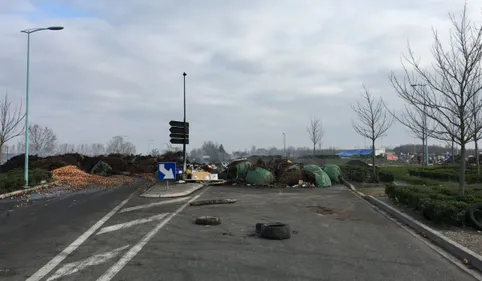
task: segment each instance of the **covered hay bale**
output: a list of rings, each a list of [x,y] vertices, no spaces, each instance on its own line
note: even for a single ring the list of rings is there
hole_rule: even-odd
[[[268,185],[272,184],[275,180],[273,174],[269,171],[265,169],[261,168],[256,168],[248,171],[246,177],[246,183],[256,185]]]

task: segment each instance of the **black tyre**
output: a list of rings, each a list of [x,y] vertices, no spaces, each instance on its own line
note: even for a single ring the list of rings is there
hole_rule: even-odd
[[[255,228],[256,234],[260,234],[261,230],[261,228],[267,223],[256,223]]]
[[[237,201],[237,199],[215,199],[211,200],[201,200],[195,201],[190,203],[190,206],[201,206],[205,205],[224,204],[229,204],[236,203]]]
[[[267,224],[262,224],[260,230],[260,236],[267,239],[279,240],[288,239],[291,237],[291,229],[289,225],[288,224],[280,223],[265,223]]]
[[[202,217],[197,217],[194,222],[195,224],[200,225],[217,225],[221,224],[221,220],[219,217],[205,216],[200,216]]]
[[[470,206],[469,207],[467,211],[469,218],[469,219],[474,225],[477,229],[482,230],[482,223],[478,221],[475,215],[476,212],[478,211],[482,211],[482,203],[477,203]]]
[[[256,223],[255,228],[256,235],[257,234],[259,235],[261,231],[261,229],[264,225],[275,224],[281,224],[281,222],[274,222],[270,223]]]

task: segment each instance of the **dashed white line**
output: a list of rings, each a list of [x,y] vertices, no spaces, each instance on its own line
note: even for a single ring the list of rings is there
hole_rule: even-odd
[[[185,198],[180,198],[169,200],[152,203],[148,204],[131,207],[122,209],[119,213],[129,212],[132,211],[136,211],[142,209],[150,208],[154,207],[168,204],[175,203],[183,202],[191,198],[189,197]]]
[[[96,231],[110,218],[117,212],[130,200],[134,193],[132,193],[128,198],[123,201],[102,218],[89,229],[68,246],[60,253],[25,281],[38,281],[46,275],[54,268],[59,264],[69,255],[75,250],[84,242]]]
[[[164,214],[155,215],[148,218],[144,218],[131,221],[124,223],[114,225],[105,227],[100,230],[96,235],[102,234],[104,233],[116,231],[122,229],[127,228],[141,224],[154,221],[157,220],[161,220],[169,214],[167,213],[162,213]]]
[[[115,257],[122,251],[128,248],[130,245],[126,245],[117,249],[92,256],[84,260],[70,263],[65,265],[56,271],[51,277],[46,280],[48,281],[52,281],[59,278],[64,276],[73,274],[82,270],[89,266],[98,265],[107,261]]]
[[[122,257],[103,274],[102,276],[97,279],[97,281],[109,281],[119,272],[120,272],[125,265],[142,250],[142,249],[165,225],[177,215],[181,212],[192,202],[198,198],[210,188],[208,186],[206,189],[197,195],[191,198],[188,202],[184,204],[173,213],[160,223],[152,230],[147,234]]]

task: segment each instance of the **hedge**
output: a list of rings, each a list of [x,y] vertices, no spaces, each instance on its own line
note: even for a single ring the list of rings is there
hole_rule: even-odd
[[[417,211],[426,218],[436,223],[441,224],[460,226],[472,225],[468,219],[466,212],[469,205],[476,203],[482,202],[482,189],[478,188],[467,188],[465,197],[457,197],[458,188],[436,187],[404,186],[398,186],[391,184],[387,184],[385,191],[388,197],[396,203],[409,207]]]
[[[390,182],[394,181],[394,177],[391,173],[381,170],[377,168],[376,171],[377,171],[374,177],[372,167],[366,167],[351,165],[341,165],[340,167],[342,171],[342,177],[347,180],[358,182],[370,183],[385,182]]]
[[[433,167],[421,169],[420,168],[414,169],[409,169],[408,171],[410,176],[414,176],[431,179],[442,181],[448,181],[459,182],[459,167],[451,166],[441,166],[439,167]],[[465,172],[466,176],[465,177],[465,181],[470,184],[482,182],[482,177],[477,176],[475,169],[468,168]]]
[[[24,169],[15,169],[5,173],[0,174],[0,193],[10,192],[22,189],[24,186]],[[50,180],[52,176],[50,172],[46,170],[40,169],[29,170],[29,186],[34,186],[39,184],[42,180],[46,180],[46,181]]]

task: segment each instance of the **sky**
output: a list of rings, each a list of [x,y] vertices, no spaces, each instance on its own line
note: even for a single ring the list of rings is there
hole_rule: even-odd
[[[353,130],[352,121],[356,117],[349,106],[359,100],[363,83],[376,97],[382,97],[392,109],[403,105],[388,82],[389,72],[401,70],[400,59],[409,41],[416,54],[428,65],[431,60],[432,28],[447,36],[450,28],[448,12],[458,13],[463,9],[464,0],[363,0],[248,0],[240,1],[206,0],[163,1],[141,0],[0,0],[0,91],[7,91],[11,100],[16,104],[25,103],[27,37],[19,30],[58,25],[65,27],[63,31],[43,31],[31,34],[30,87],[30,122],[53,128],[60,143],[105,143],[113,136],[121,134],[136,145],[139,152],[155,147],[162,149],[169,140],[169,121],[183,119],[183,72],[186,72],[187,119],[190,123],[190,148],[198,147],[208,140],[222,143],[227,151],[249,148],[253,145],[260,147],[283,146],[283,132],[288,146],[311,146],[306,129],[312,117],[321,119],[324,129],[323,147],[362,148],[367,142]],[[400,124],[395,124],[377,145],[394,146],[416,141]],[[468,0],[471,19],[481,24],[482,3],[475,0]]]

